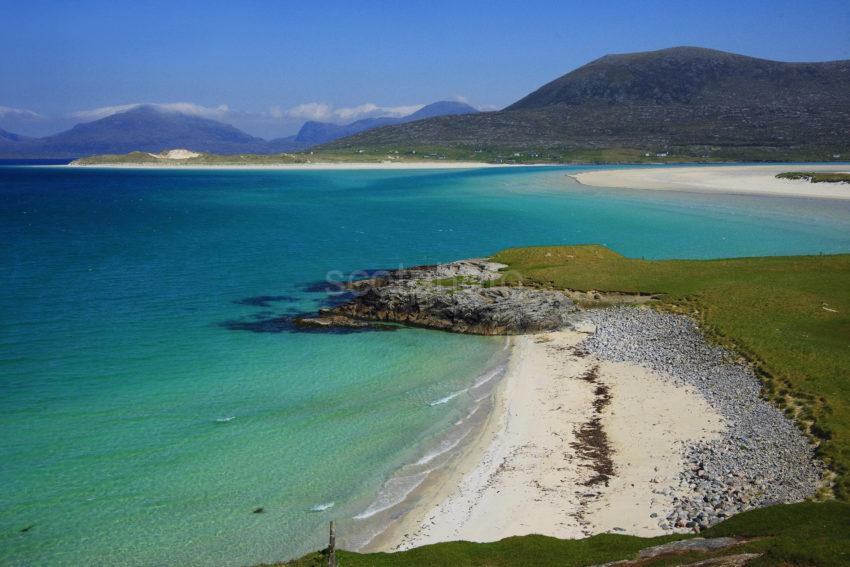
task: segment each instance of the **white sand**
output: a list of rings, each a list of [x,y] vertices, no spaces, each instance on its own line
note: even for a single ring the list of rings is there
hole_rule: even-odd
[[[587,517],[593,533],[611,531],[618,527],[631,535],[652,536],[664,533],[650,514],[656,511],[661,517],[673,509],[672,496],[656,495],[653,491],[676,485],[684,463],[680,456],[681,443],[689,440],[714,438],[723,428],[723,420],[695,389],[677,384],[654,372],[629,364],[603,362],[600,366],[601,380],[610,387],[611,401],[603,416],[602,425],[609,438],[618,472],[598,499],[588,505]]]
[[[450,540],[493,541],[510,536],[537,533],[563,538],[574,538],[617,528],[627,533],[647,535],[664,533],[649,514],[669,510],[669,503],[652,493],[654,487],[670,486],[685,465],[680,448],[685,441],[713,436],[722,426],[720,418],[696,392],[640,367],[624,364],[601,363],[592,357],[577,357],[572,351],[593,327],[579,331],[561,331],[517,338],[506,377],[500,385],[493,413],[479,440],[471,445],[455,466],[418,506],[369,547],[373,550],[401,549]],[[595,475],[591,459],[580,456],[574,445],[578,431],[595,417],[599,417],[612,451],[615,475],[608,483],[584,484]],[[599,415],[594,407],[600,386],[607,386],[610,400]],[[582,378],[594,367],[598,367],[595,382]]]
[[[572,176],[582,184],[597,187],[684,191],[710,193],[765,195],[839,199],[850,199],[850,183],[812,183],[807,181],[776,179],[775,175],[785,172],[796,171],[849,172],[850,168],[846,165],[828,165],[784,164],[786,165],[703,166],[600,170],[579,173]]]
[[[159,159],[170,160],[184,160],[198,157],[202,154],[185,149],[173,149],[159,154],[147,153],[151,156]]]
[[[156,163],[100,164],[72,164],[47,167],[78,167],[101,168],[137,169],[225,170],[413,170],[446,169],[505,168],[527,167],[538,166],[530,164],[495,164],[479,162],[437,161],[409,162],[388,161],[382,162],[326,162],[283,164],[243,164],[221,165],[209,164],[203,165],[164,161]]]

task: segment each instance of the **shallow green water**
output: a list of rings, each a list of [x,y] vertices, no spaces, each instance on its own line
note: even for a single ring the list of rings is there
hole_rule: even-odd
[[[244,565],[287,558],[323,544],[326,521],[335,517],[353,534],[379,496],[388,502],[386,482],[401,465],[427,458],[448,428],[467,413],[473,394],[468,391],[438,404],[432,403],[469,388],[502,353],[502,340],[406,329],[388,333],[298,334],[275,322],[279,315],[316,309],[326,297],[308,287],[328,275],[485,255],[511,245],[601,242],[627,255],[651,257],[705,257],[850,251],[850,204],[827,201],[585,189],[570,182],[569,169],[375,172],[123,171],[0,167],[0,420],[0,563],[7,565],[203,565]]]

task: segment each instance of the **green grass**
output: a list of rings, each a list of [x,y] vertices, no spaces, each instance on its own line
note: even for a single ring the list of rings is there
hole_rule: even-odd
[[[660,307],[694,314],[712,338],[752,360],[765,385],[764,394],[794,417],[820,439],[819,453],[837,473],[836,495],[850,501],[850,313],[850,255],[748,258],[721,260],[676,260],[648,261],[625,258],[601,246],[511,248],[496,255],[494,260],[510,265],[506,280],[585,291],[590,290],[651,293],[661,294]]]
[[[691,553],[684,555],[660,557],[642,564],[648,567],[683,564],[721,555],[744,553],[759,553],[763,556],[750,563],[751,567],[789,565],[834,567],[850,565],[850,504],[839,502],[806,503],[753,510],[736,516],[702,533],[704,537],[736,536],[753,540],[744,544],[709,554]],[[341,551],[337,553],[339,565],[347,567],[444,566],[536,566],[576,567],[635,557],[640,549],[693,536],[676,535],[653,538],[641,538],[622,535],[602,534],[579,540],[564,540],[536,535],[513,537],[492,543],[448,542],[415,548],[404,552],[363,554]],[[327,565],[327,556],[320,551],[281,565],[292,567],[317,567]]]
[[[841,182],[846,183],[850,183],[850,174],[846,173],[812,172],[807,172],[787,172],[776,175],[777,178],[795,180],[806,180],[813,183],[819,183],[823,182],[832,183],[837,183]]]

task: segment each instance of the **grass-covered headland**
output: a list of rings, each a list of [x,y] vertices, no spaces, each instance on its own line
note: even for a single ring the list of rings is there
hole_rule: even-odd
[[[710,338],[738,352],[751,361],[764,384],[764,396],[783,408],[818,444],[818,452],[834,473],[833,486],[821,496],[826,501],[777,506],[741,513],[703,532],[700,537],[736,536],[749,541],[717,552],[667,555],[639,563],[646,566],[681,565],[720,555],[748,553],[762,554],[746,565],[850,565],[850,255],[743,258],[719,260],[643,260],[626,258],[602,246],[557,246],[508,249],[497,254],[493,259],[508,265],[505,282],[579,291],[641,293],[659,295],[656,308],[694,315]],[[548,565],[581,566],[634,558],[639,550],[661,543],[693,536],[674,535],[648,539],[605,534],[581,540],[562,540],[540,536],[515,537],[488,544],[461,542],[443,543],[391,554],[339,553],[340,565]],[[327,558],[319,552],[287,564],[301,566],[326,564]]]

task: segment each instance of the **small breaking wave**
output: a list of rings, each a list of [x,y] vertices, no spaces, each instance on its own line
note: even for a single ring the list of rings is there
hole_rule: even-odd
[[[382,487],[374,502],[363,512],[355,516],[354,519],[361,520],[369,518],[379,513],[389,509],[403,502],[409,494],[419,486],[425,479],[430,471],[424,471],[413,475],[394,477],[387,481]]]
[[[423,465],[432,461],[436,458],[454,449],[469,435],[470,431],[466,430],[461,436],[456,439],[449,439],[445,440],[433,451],[426,454],[415,463],[417,465]]]
[[[459,390],[448,395],[427,403],[430,406],[442,405],[463,394],[471,390],[479,388],[496,378],[502,375],[506,372],[506,366],[503,364],[482,375],[474,382],[472,386]]]
[[[489,382],[495,378],[505,373],[506,367],[502,365],[494,369],[480,377],[474,384],[472,387],[472,390],[478,388]]]
[[[465,387],[464,389],[457,391],[442,398],[432,401],[427,404],[430,406],[434,406],[444,404],[466,392],[470,389]]]
[[[324,511],[331,508],[335,505],[335,502],[330,502],[317,504],[309,508],[308,511],[313,512],[319,512]]]
[[[235,420],[236,416],[231,416],[227,417],[217,418],[213,422],[220,423],[228,423],[234,420]]]

